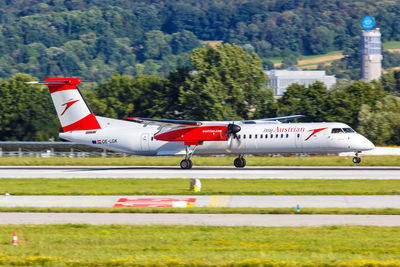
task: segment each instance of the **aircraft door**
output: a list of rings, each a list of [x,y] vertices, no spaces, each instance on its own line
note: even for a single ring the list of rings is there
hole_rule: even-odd
[[[144,133],[142,134],[141,135],[141,150],[144,151],[148,151],[149,149],[149,133]]]
[[[328,142],[330,146],[343,146],[347,148],[350,146],[351,141],[348,134],[347,134],[340,128],[333,128],[331,132],[328,137],[329,142]]]
[[[302,132],[297,132],[299,133],[295,133],[295,146],[297,150],[301,150],[303,148],[302,139]]]

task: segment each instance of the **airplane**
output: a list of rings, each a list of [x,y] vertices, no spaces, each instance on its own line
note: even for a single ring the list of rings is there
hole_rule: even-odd
[[[103,117],[94,115],[78,88],[81,80],[77,78],[46,78],[42,81],[27,82],[27,84],[42,84],[47,85],[63,130],[59,135],[62,139],[99,148],[135,155],[150,156],[161,156],[182,155],[186,156],[180,163],[181,169],[191,169],[193,165],[191,159],[194,153],[198,155],[239,155],[234,160],[234,166],[241,169],[247,165],[244,155],[253,154],[257,155],[270,154],[294,154],[305,153],[320,154],[346,152],[355,152],[353,163],[357,164],[361,162],[359,152],[374,149],[374,144],[344,123],[332,122],[300,123],[281,123],[285,120],[303,117],[303,115],[298,115],[254,120],[234,121],[199,121],[160,119],[133,117],[127,117],[123,120]]]

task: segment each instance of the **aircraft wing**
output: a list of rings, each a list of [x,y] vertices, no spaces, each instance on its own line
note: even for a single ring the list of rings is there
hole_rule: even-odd
[[[166,126],[193,126],[200,126],[203,124],[199,121],[194,121],[180,120],[160,119],[147,118],[131,117],[126,117],[123,119],[135,121],[136,122],[145,124],[150,125],[156,125],[165,127]]]
[[[253,120],[249,120],[241,121],[245,124],[253,124],[265,122],[270,122],[286,120],[294,119],[299,118],[306,117],[303,115],[293,115],[289,116],[277,117],[272,118],[268,118]]]
[[[124,119],[133,121],[147,125],[155,125],[163,127],[173,127],[171,128],[180,127],[189,127],[202,126],[203,124],[208,125],[227,125],[231,122],[225,121],[208,121],[206,122],[196,121],[180,120],[164,119],[144,118],[138,117],[125,117]],[[272,118],[268,118],[253,120],[245,120],[239,122],[246,124],[253,124],[269,122],[275,122],[285,120],[300,118],[305,117],[304,115],[292,115],[290,116],[276,117]]]

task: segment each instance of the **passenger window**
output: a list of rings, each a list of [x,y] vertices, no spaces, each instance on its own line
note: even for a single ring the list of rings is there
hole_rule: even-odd
[[[262,133],[260,136],[260,139],[264,138],[263,137]]]
[[[297,138],[300,138],[300,134],[297,134]]]
[[[273,138],[273,134],[271,134],[270,138]]]
[[[275,138],[278,138],[279,135],[277,134],[276,133]]]
[[[286,134],[286,138],[288,138],[288,136],[290,135]]]
[[[284,134],[281,134],[281,138],[283,138]]]
[[[265,138],[267,139],[268,138],[268,134],[265,134]]]
[[[151,141],[155,140],[154,139],[154,137],[151,137]]]
[[[255,134],[255,139],[257,139],[257,134]]]
[[[249,133],[249,139],[253,138],[252,137],[251,133],[250,135]]]
[[[246,134],[244,134],[243,137],[243,139],[246,139]]]

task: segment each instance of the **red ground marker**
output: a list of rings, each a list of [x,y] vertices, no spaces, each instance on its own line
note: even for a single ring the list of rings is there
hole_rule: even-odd
[[[131,199],[125,198],[120,198],[114,205],[113,207],[172,207],[174,201],[185,201],[189,203],[193,203],[194,204],[196,200],[196,198],[135,198]]]

